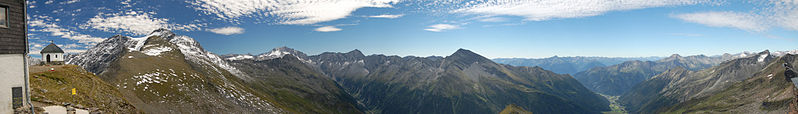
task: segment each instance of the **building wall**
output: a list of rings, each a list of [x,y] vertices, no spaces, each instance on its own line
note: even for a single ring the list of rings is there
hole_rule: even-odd
[[[47,56],[48,55],[50,55],[51,59],[50,57],[50,61],[64,61],[63,57],[64,59],[63,53],[42,53],[42,60],[46,62]]]
[[[26,81],[24,77],[26,73],[25,70],[26,66],[24,63],[23,54],[0,54],[0,77],[4,80],[0,80],[0,114],[9,114],[13,113],[14,109],[12,109],[12,87],[23,87],[23,91],[22,96],[23,106],[27,106],[27,99],[24,88],[24,84],[27,80]]]
[[[21,54],[26,53],[27,49],[26,35],[25,32],[26,31],[25,24],[26,24],[25,19],[25,10],[24,12],[25,4],[25,0],[0,0],[0,6],[8,6],[7,12],[7,16],[9,26],[8,28],[0,27],[0,54]]]
[[[23,108],[27,103],[27,95],[25,94],[28,87],[24,87],[27,82],[26,78],[27,74],[27,65],[24,64],[25,59],[24,58],[27,53],[26,23],[25,0],[0,0],[0,6],[7,7],[7,21],[8,27],[0,27],[0,80],[0,105],[0,114],[9,114],[13,113],[14,109],[12,109],[12,87],[22,87],[22,102]]]

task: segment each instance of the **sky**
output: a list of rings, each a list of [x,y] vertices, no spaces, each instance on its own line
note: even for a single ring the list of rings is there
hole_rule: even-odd
[[[39,50],[52,41],[68,53],[81,53],[109,37],[119,34],[132,37],[142,37],[159,28],[169,29],[179,35],[189,36],[200,42],[204,49],[217,54],[263,54],[274,48],[285,46],[313,55],[325,52],[346,52],[357,49],[367,55],[376,54],[408,56],[447,56],[461,48],[470,50],[489,58],[539,58],[555,56],[585,56],[632,57],[668,56],[672,54],[691,55],[719,55],[724,53],[757,52],[765,50],[784,51],[798,49],[798,0],[764,0],[758,1],[728,0],[186,0],[27,0],[30,55],[37,57]]]

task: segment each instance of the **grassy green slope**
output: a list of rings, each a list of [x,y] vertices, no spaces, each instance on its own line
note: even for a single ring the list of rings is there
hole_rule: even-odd
[[[100,111],[110,113],[136,113],[140,112],[123,97],[123,96],[114,86],[110,85],[91,73],[75,65],[66,65],[62,66],[31,66],[31,77],[30,81],[32,90],[32,100],[40,102],[50,102],[54,103],[61,102],[65,102],[83,105],[88,108],[99,108]],[[71,89],[76,88],[76,95],[71,95]],[[56,71],[49,71],[49,68],[54,68]],[[57,106],[61,104],[53,104]]]

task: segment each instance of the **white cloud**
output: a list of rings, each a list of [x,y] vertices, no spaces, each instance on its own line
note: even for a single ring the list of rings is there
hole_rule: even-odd
[[[696,4],[709,1],[707,0],[486,0],[484,1],[474,1],[468,2],[462,7],[452,11],[456,13],[460,13],[484,15],[495,16],[499,15],[516,16],[520,16],[525,18],[525,20],[540,21],[559,18],[576,18],[600,15],[612,11],[630,10],[656,7],[671,6]]]
[[[30,8],[35,8],[36,6],[35,7],[36,1],[26,1],[26,3],[29,7]]]
[[[749,31],[754,31],[759,32],[767,30],[769,28],[766,24],[762,23],[764,19],[754,15],[745,13],[729,12],[700,12],[698,13],[692,13],[673,15],[673,17],[689,22],[707,25],[707,26],[720,27],[725,27],[736,28]]]
[[[247,17],[270,16],[278,18],[276,23],[285,24],[312,24],[340,19],[348,16],[354,11],[360,8],[369,7],[390,7],[394,4],[400,1],[398,0],[306,0],[302,1],[292,0],[196,0],[191,2],[196,9],[218,17],[225,20],[236,20],[240,17]]]
[[[506,18],[498,17],[491,17],[487,18],[479,19],[479,21],[484,22],[503,22],[507,20]]]
[[[225,27],[221,28],[209,29],[209,31],[217,34],[227,35],[240,34],[244,33],[244,29],[239,27]]]
[[[423,30],[425,30],[435,32],[440,32],[446,30],[454,29],[459,28],[459,27],[455,25],[445,24],[437,24],[433,25],[427,27],[431,27]]]
[[[75,3],[81,1],[79,0],[68,0],[70,1],[66,1],[59,3],[62,4],[70,4]]]
[[[45,16],[38,16],[40,17],[33,16],[36,18],[31,18],[28,22],[29,27],[30,27],[29,31],[32,32],[43,32],[50,33],[49,35],[78,41],[78,43],[81,43],[87,45],[95,45],[95,44],[103,41],[104,39],[103,38],[95,37],[88,35],[79,33],[62,27],[54,23],[46,22],[45,23],[45,19],[41,19],[43,18],[49,18]]]
[[[756,10],[749,12],[723,11],[699,12],[674,15],[672,17],[686,21],[714,27],[727,27],[739,29],[754,32],[763,32],[775,27],[779,27],[794,31],[798,31],[798,13],[798,1],[792,0],[770,0],[763,4],[757,6]]]
[[[329,32],[340,31],[343,29],[337,28],[334,26],[323,26],[325,27],[320,27],[315,29],[315,31],[322,32]]]
[[[769,11],[773,12],[772,20],[774,20],[770,22],[775,22],[777,26],[778,25],[784,28],[796,31],[798,31],[798,1],[794,0],[776,0],[769,3],[773,6],[768,8]]]
[[[88,20],[85,25],[81,25],[81,27],[86,28],[91,28],[108,32],[113,32],[117,33],[122,32],[126,32],[131,33],[135,35],[144,35],[148,34],[154,30],[161,28],[164,28],[172,30],[185,30],[187,31],[198,30],[201,25],[195,24],[184,25],[178,24],[169,23],[167,19],[161,18],[157,18],[152,16],[153,13],[127,12],[129,13],[100,14]]]
[[[68,44],[64,45],[62,44],[58,44],[57,43],[58,47],[63,48],[77,48],[84,47],[77,44]]]
[[[384,15],[379,15],[369,16],[367,17],[376,18],[384,18],[393,19],[398,18],[404,16],[403,14],[398,14],[394,15],[388,14],[382,14]]]
[[[72,54],[77,53],[82,53],[88,50],[82,49],[64,49],[63,51],[66,53],[74,53]]]

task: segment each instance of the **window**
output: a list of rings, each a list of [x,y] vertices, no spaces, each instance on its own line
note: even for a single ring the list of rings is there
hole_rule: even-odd
[[[0,27],[7,28],[8,28],[8,6],[0,6]]]
[[[0,6],[0,27],[8,28],[9,26],[8,21],[8,13],[7,15],[8,11],[8,7],[6,6]]]

